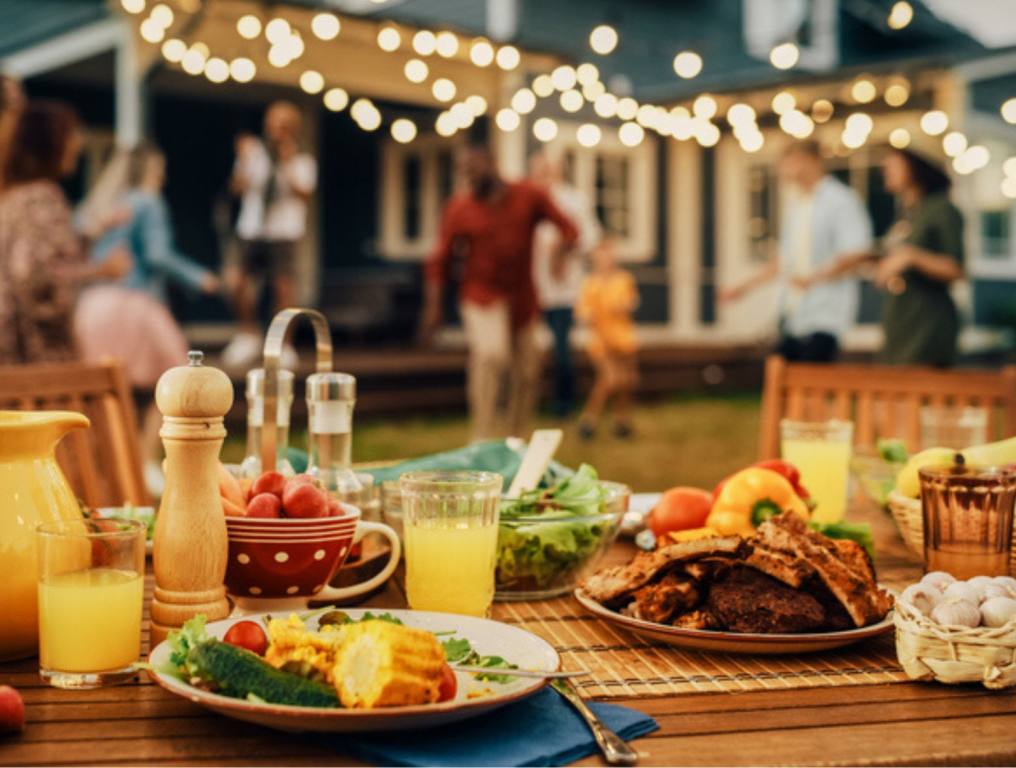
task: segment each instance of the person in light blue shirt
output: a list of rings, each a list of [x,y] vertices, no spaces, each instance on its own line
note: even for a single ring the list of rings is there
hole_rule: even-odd
[[[855,278],[846,276],[833,280],[818,280],[827,268],[846,255],[865,251],[872,246],[872,226],[862,201],[849,187],[826,173],[820,147],[816,142],[802,141],[791,145],[780,160],[780,178],[793,189],[795,197],[787,206],[781,224],[779,258],[760,273],[720,293],[720,301],[731,302],[775,279],[781,283],[780,338],[775,351],[792,361],[831,362],[837,358],[843,337],[856,321],[859,302],[859,288]]]

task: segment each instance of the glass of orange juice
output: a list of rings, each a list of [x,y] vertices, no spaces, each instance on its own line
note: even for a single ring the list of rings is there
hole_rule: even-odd
[[[486,617],[493,600],[499,512],[502,477],[497,473],[470,471],[407,472],[400,477],[406,565],[406,590],[410,608]]]
[[[849,470],[852,451],[853,425],[850,421],[833,420],[821,422],[804,422],[783,419],[780,423],[781,443],[781,457],[799,470],[802,484],[808,491],[816,505],[811,518],[817,522],[832,523],[842,520],[846,512]]]
[[[41,524],[37,529],[39,641],[40,675],[54,686],[64,688],[91,688],[123,681],[132,676],[140,653],[142,609],[145,567],[145,525],[141,521],[107,518],[95,520],[65,520]]]

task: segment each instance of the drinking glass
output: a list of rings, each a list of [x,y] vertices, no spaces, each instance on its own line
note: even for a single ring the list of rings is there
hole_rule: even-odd
[[[410,608],[480,616],[487,616],[493,599],[500,497],[503,481],[501,475],[491,472],[457,471],[404,473],[400,479],[406,562],[406,588]]]
[[[1014,507],[1016,500],[1016,471],[958,465],[920,469],[925,561],[927,571],[945,571],[962,580],[978,575],[994,576],[1008,574],[1012,539]]]
[[[920,412],[921,448],[946,447],[958,450],[970,446],[979,445],[987,442],[988,414],[986,409],[972,407],[924,406]]]
[[[780,423],[782,458],[795,466],[800,472],[802,485],[808,490],[816,504],[812,519],[818,522],[831,523],[841,521],[845,515],[847,500],[847,486],[852,448],[853,424],[848,421],[832,420],[820,422],[804,422],[783,419]]]
[[[92,688],[123,681],[131,677],[140,654],[142,610],[145,566],[145,525],[137,520],[107,518],[92,520],[64,520],[44,523],[37,527],[39,641],[40,675],[52,685],[62,688]]]

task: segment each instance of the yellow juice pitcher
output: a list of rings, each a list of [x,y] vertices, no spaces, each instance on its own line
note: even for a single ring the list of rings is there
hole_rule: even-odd
[[[0,661],[28,657],[37,653],[38,634],[36,528],[39,523],[65,519],[82,519],[81,509],[55,458],[56,445],[70,429],[89,427],[89,420],[84,414],[67,411],[0,411],[0,567],[4,576],[0,581]]]

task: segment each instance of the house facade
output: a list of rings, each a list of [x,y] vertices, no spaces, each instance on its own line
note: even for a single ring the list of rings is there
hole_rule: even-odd
[[[1016,53],[990,51],[914,2],[902,27],[892,2],[851,3],[844,0],[722,0],[714,2],[475,0],[318,0],[270,6],[249,0],[174,0],[161,36],[143,27],[154,14],[152,3],[124,0],[124,7],[94,0],[10,0],[19,16],[0,33],[0,69],[23,77],[30,95],[61,97],[75,103],[89,124],[88,156],[76,188],[85,188],[115,145],[149,135],[166,150],[171,172],[167,192],[182,248],[214,266],[228,247],[231,202],[226,191],[235,133],[257,129],[264,106],[273,98],[290,98],[305,110],[308,146],[320,158],[321,182],[301,265],[306,300],[320,302],[338,329],[354,337],[409,338],[419,296],[419,266],[433,243],[442,205],[456,187],[454,152],[468,132],[445,115],[481,99],[484,109],[465,121],[485,127],[506,177],[522,177],[530,154],[544,150],[560,157],[570,182],[585,193],[640,285],[639,329],[645,343],[735,345],[764,340],[776,330],[777,295],[764,290],[735,304],[720,305],[716,292],[774,259],[784,192],[775,176],[775,160],[788,143],[807,133],[828,148],[829,169],[864,198],[879,235],[894,218],[893,203],[882,188],[879,167],[886,145],[905,142],[956,167],[956,200],[965,214],[969,279],[956,290],[969,322],[962,342],[968,350],[1003,343],[994,329],[1016,317],[1016,247],[1012,183],[1006,186],[1006,159],[1016,154],[1016,129],[1002,118],[1001,105],[1016,92]],[[286,66],[272,66],[265,32],[248,40],[237,26],[248,15],[260,24],[282,17],[304,50]],[[878,294],[865,285],[858,322],[846,345],[860,351],[878,348]],[[217,81],[206,65],[212,59],[250,58],[257,70],[249,82]],[[183,62],[166,60],[168,39],[206,46],[204,68],[188,75]],[[190,323],[226,319],[225,307],[207,302],[180,307]],[[608,56],[590,50],[590,31],[601,26],[614,30],[620,42]],[[314,19],[325,9],[342,23],[335,39],[318,39]],[[698,57],[698,74],[686,79],[675,73],[674,55],[683,51]],[[797,60],[789,70],[775,68],[776,48],[791,43]],[[379,126],[349,114],[363,98],[379,113]],[[416,127],[410,142],[397,140],[390,127],[400,119]],[[322,101],[332,89],[342,89],[346,103],[336,112]],[[441,33],[453,33],[456,50],[433,50]],[[319,73],[324,86],[300,90],[307,70]],[[426,65],[423,80],[408,77],[411,60]],[[437,81],[449,80],[456,94],[446,101]],[[492,62],[475,52],[487,42]]]

